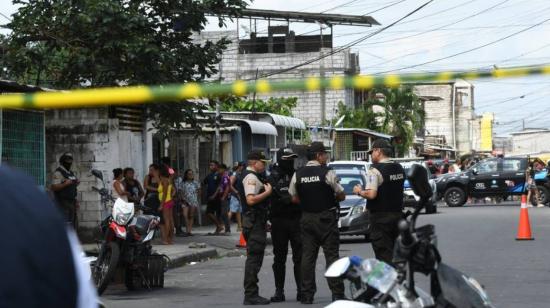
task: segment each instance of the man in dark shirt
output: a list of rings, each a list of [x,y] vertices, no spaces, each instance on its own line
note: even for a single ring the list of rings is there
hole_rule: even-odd
[[[209,165],[210,173],[211,174],[207,175],[203,181],[203,185],[206,185],[207,199],[207,208],[206,210],[207,216],[216,227],[215,231],[209,234],[213,235],[218,235],[223,230],[223,226],[221,225],[220,221],[217,216],[221,209],[221,205],[220,200],[221,196],[218,189],[219,187],[220,177],[218,173],[219,163],[216,161],[211,161]]]

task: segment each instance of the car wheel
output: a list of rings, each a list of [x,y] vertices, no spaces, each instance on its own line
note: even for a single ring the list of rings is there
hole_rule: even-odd
[[[540,185],[538,185],[537,188],[539,192],[540,196],[540,203],[545,204],[546,204],[549,202],[550,192],[547,187]]]
[[[456,207],[463,206],[466,201],[466,195],[465,190],[459,187],[450,187],[452,188],[448,188],[445,192],[444,198],[446,203],[449,207]]]

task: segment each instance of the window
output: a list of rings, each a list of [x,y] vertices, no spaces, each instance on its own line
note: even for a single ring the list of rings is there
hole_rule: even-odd
[[[477,164],[476,166],[478,173],[488,173],[497,172],[497,168],[498,163],[497,160],[487,160]]]
[[[342,169],[349,170],[358,170],[367,171],[365,165],[353,164],[330,164],[330,166],[329,167],[334,170],[344,170]]]
[[[503,161],[503,171],[506,172],[506,171],[511,172],[521,172],[521,160],[519,159],[507,159]]]
[[[358,184],[360,184],[363,188],[365,185],[364,179],[361,175],[345,174],[338,174],[339,180],[340,178],[340,183],[343,187],[346,195],[350,195],[353,194],[353,188]]]

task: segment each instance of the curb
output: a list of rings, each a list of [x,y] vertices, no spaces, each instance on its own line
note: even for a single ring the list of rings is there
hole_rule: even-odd
[[[188,254],[184,254],[176,257],[171,257],[168,266],[169,269],[173,269],[179,267],[181,267],[191,262],[200,262],[209,259],[218,257],[218,253],[217,249],[213,248],[208,248],[201,251],[196,252]]]

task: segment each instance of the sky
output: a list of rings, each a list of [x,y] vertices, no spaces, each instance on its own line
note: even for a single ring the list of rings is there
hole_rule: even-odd
[[[352,47],[352,52],[359,53],[361,74],[427,72],[543,64],[550,64],[550,0],[434,0],[425,7],[393,26]],[[493,112],[495,116],[495,133],[502,135],[528,127],[550,127],[547,119],[550,114],[550,76],[534,76],[525,78],[470,80],[475,86],[474,102],[476,113]],[[251,3],[250,8],[363,15],[370,15],[382,25],[370,27],[346,26],[333,26],[334,47],[344,45],[392,23],[405,16],[429,0],[300,0],[257,0]],[[314,24],[292,23],[290,28],[298,34],[319,29],[319,25]],[[17,9],[9,0],[0,0],[0,13],[12,15]],[[257,28],[261,35],[267,28],[267,22],[258,21]],[[206,30],[220,30],[215,19]],[[227,30],[236,30],[236,24],[228,23]],[[244,35],[243,24],[248,25],[247,21],[241,24],[240,34]]]

